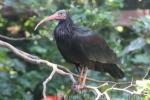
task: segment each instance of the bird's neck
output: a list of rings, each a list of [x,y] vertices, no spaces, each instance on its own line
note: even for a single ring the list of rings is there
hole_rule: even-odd
[[[58,31],[68,34],[66,33],[70,33],[69,34],[73,33],[72,30],[73,32],[73,28],[74,24],[71,18],[69,17],[65,20],[63,20],[59,21],[58,25],[57,28],[58,26]]]

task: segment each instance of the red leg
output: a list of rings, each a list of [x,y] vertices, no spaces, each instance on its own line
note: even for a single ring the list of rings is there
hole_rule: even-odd
[[[81,67],[81,69],[79,79],[79,83],[81,83],[83,79],[82,80],[83,76],[82,78],[84,71],[84,67]]]
[[[87,67],[83,68],[86,69],[84,71],[84,75],[82,83],[82,86],[84,86],[86,81],[87,73],[88,68]]]

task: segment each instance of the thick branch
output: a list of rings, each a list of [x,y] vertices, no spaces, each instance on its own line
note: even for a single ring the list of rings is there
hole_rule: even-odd
[[[48,78],[43,82],[43,89],[44,87],[43,92],[44,100],[46,100],[46,85],[53,77],[55,73],[66,76],[68,76],[75,85],[76,81],[74,77],[74,76],[77,77],[79,76],[73,73],[68,69],[63,66],[49,62],[49,61],[41,59],[38,57],[27,53],[16,48],[10,44],[1,40],[0,41],[0,47],[8,48],[9,49],[15,54],[19,57],[28,62],[35,64],[44,64],[53,69],[52,70],[52,71]],[[119,83],[111,81],[100,81],[89,78],[86,78],[91,81],[101,83],[105,83],[99,86],[88,86],[90,85],[85,86],[81,86],[81,89],[91,89],[95,91],[96,92],[96,96],[95,100],[97,100],[103,95],[105,96],[107,100],[110,100],[110,98],[107,92],[111,91],[112,90],[122,91],[132,94],[140,95],[144,95],[146,94],[142,94],[131,91],[128,89],[130,88],[134,86],[135,86],[135,82],[133,80],[130,82],[121,82]],[[99,88],[106,84],[109,84],[107,83],[114,84],[112,87],[107,89],[103,92],[100,91]],[[125,84],[130,85],[124,88],[120,88],[114,87],[119,84],[123,84],[123,85]],[[148,71],[144,77],[142,78],[145,79],[148,75],[150,70],[148,70]]]
[[[71,73],[64,72],[63,70],[57,68],[58,66],[59,65],[50,62],[46,60],[44,60],[30,54],[24,52],[15,48],[15,47],[8,43],[1,40],[0,41],[0,46],[6,48],[10,49],[11,51],[19,57],[23,59],[28,62],[35,64],[44,64],[53,69],[52,73],[50,75],[43,83],[44,88],[43,93],[44,99],[46,100],[46,86],[47,82],[51,80],[54,74],[57,73],[62,75],[69,76],[73,83],[76,83],[76,81]]]

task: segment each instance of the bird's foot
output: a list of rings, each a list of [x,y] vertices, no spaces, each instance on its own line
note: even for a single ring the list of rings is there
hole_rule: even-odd
[[[81,91],[85,86],[86,85],[78,84],[73,84],[72,86],[72,90],[76,91],[77,93],[80,89]]]

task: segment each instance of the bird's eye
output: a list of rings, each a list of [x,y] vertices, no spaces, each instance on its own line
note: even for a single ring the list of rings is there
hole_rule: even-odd
[[[62,11],[61,13],[58,14],[63,15]]]
[[[59,17],[61,17],[65,18],[66,17],[66,13],[62,12],[60,12],[58,13]]]

